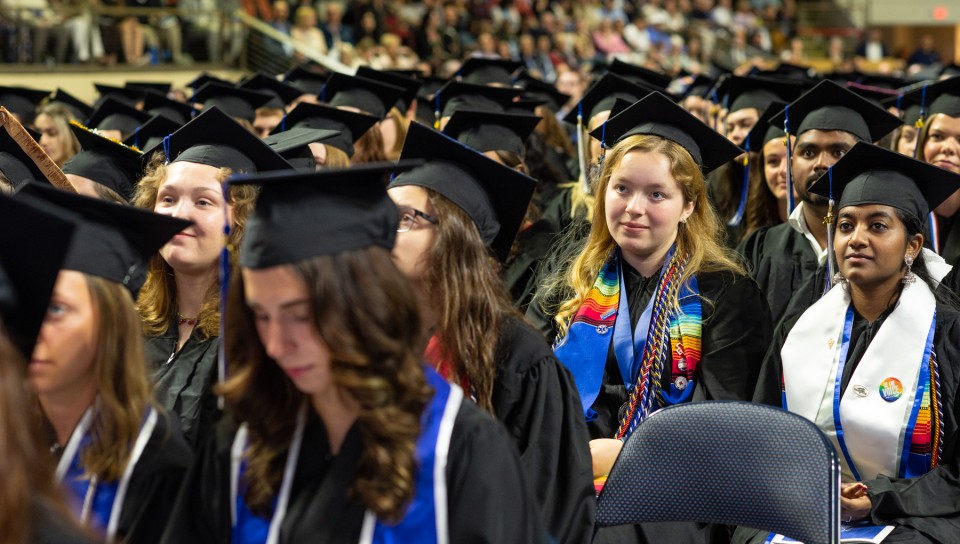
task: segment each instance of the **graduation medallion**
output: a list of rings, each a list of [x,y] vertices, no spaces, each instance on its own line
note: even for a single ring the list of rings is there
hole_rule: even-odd
[[[903,387],[901,381],[894,377],[888,377],[882,381],[879,387],[880,394],[883,399],[888,402],[893,402],[901,398],[903,391]]]
[[[596,328],[598,334],[602,335],[607,333],[609,329],[610,328],[606,325],[598,325]]]
[[[679,391],[683,391],[686,387],[688,383],[687,377],[682,376],[678,376],[674,381],[674,385]]]
[[[869,393],[867,387],[858,384],[853,386],[853,390],[855,394],[859,397],[863,398],[867,397]]]

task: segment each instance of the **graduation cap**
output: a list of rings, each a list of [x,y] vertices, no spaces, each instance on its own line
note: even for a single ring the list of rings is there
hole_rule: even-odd
[[[744,145],[747,151],[760,151],[765,144],[774,139],[786,137],[782,126],[771,122],[775,118],[777,113],[782,111],[787,104],[783,102],[771,102],[763,112],[761,112],[757,122],[753,127],[744,140]]]
[[[47,182],[46,178],[38,166],[12,137],[7,131],[0,127],[0,171],[15,187],[19,187],[28,182]]]
[[[882,101],[883,108],[896,108],[903,124],[915,126],[921,118],[920,95],[900,94],[888,97]]]
[[[581,98],[577,108],[573,108],[566,116],[564,120],[572,124],[577,125],[578,111],[582,109],[584,126],[588,124],[590,119],[602,112],[609,110],[617,97],[622,99],[634,102],[657,90],[650,86],[642,86],[631,82],[615,74],[610,73],[605,75],[588,89]]]
[[[286,159],[296,170],[316,170],[316,163],[313,154],[309,147],[310,143],[320,142],[341,135],[338,130],[316,129],[305,127],[295,127],[288,130],[270,135],[261,140],[268,145],[277,153]]]
[[[150,119],[150,114],[132,107],[111,97],[106,97],[91,115],[84,124],[89,127],[101,130],[119,130],[123,138],[129,137],[137,127]]]
[[[670,84],[672,80],[670,76],[639,66],[625,62],[619,59],[615,59],[607,67],[609,72],[620,76],[634,83],[649,85],[665,90]]]
[[[291,103],[304,94],[300,89],[290,84],[279,81],[275,78],[258,73],[245,80],[239,84],[239,88],[252,90],[266,93],[271,95],[272,99],[262,106],[272,108],[285,109],[286,105]]]
[[[908,93],[904,94],[903,99],[920,104],[923,119],[928,119],[932,116],[940,113],[953,117],[960,117],[960,78],[950,78],[930,84],[926,84]]]
[[[127,81],[124,85],[125,88],[143,90],[156,94],[160,94],[166,96],[170,91],[173,85],[169,82],[145,82]]]
[[[146,280],[148,260],[176,234],[191,226],[191,222],[141,209],[64,191],[48,186],[29,184],[17,193],[17,197],[58,216],[75,223],[76,227],[70,248],[62,265],[62,269],[73,270],[100,277],[123,285],[130,291],[134,298]]]
[[[474,110],[459,110],[453,114],[444,129],[443,133],[482,153],[490,151],[501,150],[508,151],[523,157],[525,142],[542,118],[534,115],[511,114],[507,113],[499,114]]]
[[[941,67],[937,73],[938,77],[942,78],[945,77],[949,78],[952,77],[960,76],[960,65],[953,63],[949,63]]]
[[[204,84],[189,101],[203,104],[204,108],[217,107],[232,117],[243,119],[253,122],[255,118],[255,110],[270,101],[272,97],[267,93],[237,87],[214,82]]]
[[[284,76],[283,81],[292,85],[307,94],[320,95],[329,75],[309,70],[299,65],[287,72]]]
[[[960,175],[873,144],[861,142],[856,145],[810,187],[810,192],[829,198],[840,195],[837,210],[849,206],[876,204],[891,206],[921,221],[934,209],[960,188]]]
[[[847,82],[846,87],[858,95],[868,100],[872,103],[882,107],[885,100],[891,97],[895,97],[899,94],[895,90],[858,83],[852,82]]]
[[[142,152],[92,132],[88,129],[72,122],[70,128],[79,142],[82,150],[66,162],[62,169],[64,173],[76,175],[89,179],[114,191],[129,202],[131,199],[142,170]]]
[[[133,88],[119,87],[103,84],[95,83],[94,85],[100,96],[95,106],[99,106],[105,98],[109,97],[121,102],[131,107],[136,107],[138,103],[142,101],[148,92],[142,88]]]
[[[240,250],[239,265],[251,269],[259,269],[298,262],[309,258],[371,247],[393,248],[400,217],[397,208],[387,194],[386,185],[392,174],[407,170],[419,162],[402,161],[398,164],[364,164],[342,169],[292,173],[288,172],[253,176],[234,176],[229,181],[230,185],[260,185],[257,205],[247,222]]]
[[[696,96],[704,99],[717,82],[717,80],[706,75],[698,74],[683,92],[683,97],[692,96]]]
[[[412,77],[405,76],[395,72],[375,70],[366,66],[360,66],[357,70],[357,76],[399,87],[404,90],[398,100],[396,107],[402,111],[406,111],[411,103],[415,100],[423,84],[422,82]]]
[[[187,86],[195,92],[206,84],[212,82],[221,84],[227,86],[234,86],[233,82],[211,75],[205,72],[204,72],[186,84]]]
[[[163,151],[169,162],[179,162],[183,161],[223,168],[229,168],[235,172],[258,172],[289,169],[293,167],[255,135],[245,129],[226,113],[214,106],[208,109],[167,137],[159,144],[144,154],[144,160],[149,160],[155,151]]]
[[[803,83],[792,80],[781,80],[757,77],[730,76],[724,79],[718,90],[719,95],[723,96],[729,114],[747,108],[755,108],[758,113],[766,109],[771,102],[790,102],[798,98],[807,89]]]
[[[57,88],[47,101],[51,104],[56,103],[61,104],[68,108],[73,114],[75,119],[80,120],[87,119],[92,115],[94,108],[60,88]]]
[[[594,130],[590,135],[599,140],[606,148],[611,148],[624,138],[632,135],[645,134],[657,135],[677,143],[686,149],[706,174],[743,153],[742,149],[735,145],[665,96],[655,92],[635,103]]]
[[[516,82],[525,91],[524,96],[544,100],[544,103],[551,111],[556,112],[565,104],[570,100],[571,96],[561,92],[554,86],[537,79],[531,76],[524,70],[517,79]]]
[[[870,142],[877,141],[893,130],[899,127],[901,123],[897,117],[853,92],[832,81],[826,79],[791,103],[771,121],[776,124],[786,127],[791,134],[799,136],[805,131],[813,129],[829,131],[838,130],[849,132],[861,140]],[[783,125],[787,116],[788,125]]]
[[[18,198],[0,194],[0,314],[3,326],[26,363],[30,361],[44,319],[48,310],[50,297],[74,233],[75,225],[57,215],[41,210]]]
[[[335,73],[328,80],[321,94],[321,101],[335,107],[342,106],[352,107],[382,120],[404,93],[403,88],[369,79]]]
[[[151,93],[146,96],[144,101],[142,110],[152,115],[160,115],[180,125],[184,124],[190,120],[197,111],[192,104],[178,101],[170,99],[163,95]]]
[[[862,74],[857,83],[867,86],[885,89],[894,90],[902,88],[906,83],[902,78],[894,76],[879,74]]]
[[[450,81],[436,92],[432,101],[434,112],[441,111],[440,118],[448,117],[460,109],[467,109],[480,110],[498,113],[504,112],[513,102],[523,94],[523,89],[504,87],[494,87],[457,81]]]
[[[784,77],[791,79],[807,81],[811,80],[811,67],[803,66],[785,62],[781,62],[777,67],[772,70],[762,73],[765,75]]]
[[[0,86],[0,106],[4,106],[9,111],[19,117],[24,125],[31,124],[35,116],[37,107],[44,99],[50,95],[50,91],[38,90],[21,87]]]
[[[512,74],[523,67],[523,63],[516,60],[496,59],[472,57],[465,61],[455,75],[462,82],[480,85],[500,84],[509,87],[513,82]]]
[[[286,115],[278,126],[274,128],[271,134],[277,134],[293,128],[301,128],[324,129],[338,131],[339,135],[326,139],[323,143],[344,151],[351,159],[354,153],[354,143],[358,140],[380,120],[375,117],[320,104],[299,103],[290,113]]]
[[[179,129],[183,124],[177,123],[168,118],[161,115],[153,115],[147,122],[137,127],[131,135],[122,142],[126,145],[143,150],[152,149],[159,145],[163,138]]]
[[[505,260],[521,225],[537,182],[533,179],[489,158],[451,138],[418,123],[411,123],[401,154],[401,159],[424,159],[426,164],[396,177],[390,187],[412,185],[433,189],[464,211],[474,222],[483,240],[501,261]]]

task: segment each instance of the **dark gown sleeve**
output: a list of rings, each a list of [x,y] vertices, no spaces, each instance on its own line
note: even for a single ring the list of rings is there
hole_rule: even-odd
[[[957,401],[960,388],[960,314],[951,310],[945,310],[938,306],[938,321],[935,333],[935,346],[939,367],[943,414],[944,441],[941,465],[921,476],[909,479],[890,478],[882,475],[877,479],[865,482],[872,502],[871,518],[875,523],[901,525],[914,530],[937,542],[955,542],[960,536],[960,449],[958,445],[958,422],[960,418],[960,405]]]
[[[173,506],[192,460],[192,451],[183,438],[176,420],[160,410],[157,425],[131,478],[117,533],[127,542],[135,544],[158,543],[173,514]]]
[[[549,532],[559,543],[588,543],[592,534],[595,505],[589,438],[578,393],[572,375],[556,358],[548,345],[533,329],[518,319],[508,318],[504,324],[498,349],[499,367],[492,400],[496,416],[504,425],[519,450],[523,469],[534,493]]]
[[[754,394],[752,398],[753,402],[764,404],[776,407],[782,407],[782,361],[781,352],[789,332],[800,316],[795,317],[778,325],[774,338],[763,360]]]
[[[755,281],[748,277],[723,274],[727,285],[715,298],[704,302],[704,315],[708,306],[713,307],[710,316],[704,320],[701,363],[698,367],[699,383],[692,400],[750,400],[754,394],[764,355],[769,348],[772,336],[772,326],[768,306]],[[705,280],[700,292],[709,297]]]

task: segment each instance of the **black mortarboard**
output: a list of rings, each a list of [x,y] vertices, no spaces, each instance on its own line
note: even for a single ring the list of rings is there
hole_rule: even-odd
[[[536,108],[544,105],[547,103],[547,99],[528,95],[525,91],[518,99],[512,102],[505,108],[504,112],[509,114],[532,115],[536,115]]]
[[[922,86],[904,95],[904,100],[908,99],[915,103],[920,103],[926,120],[936,114],[943,114],[953,117],[960,117],[960,78],[950,78],[927,85]]]
[[[783,102],[771,102],[764,111],[760,112],[758,120],[744,140],[744,148],[749,151],[760,151],[765,144],[774,139],[786,137],[782,125],[771,123],[771,119],[775,118],[776,114],[782,111],[787,104]]]
[[[132,107],[111,97],[106,97],[91,115],[84,124],[92,129],[107,130],[117,130],[121,132],[123,138],[127,137],[135,131],[136,127],[146,122],[152,115]]]
[[[287,72],[284,76],[283,81],[288,83],[299,89],[304,93],[320,96],[324,85],[329,77],[329,74],[320,73],[309,70],[303,67],[298,66]]]
[[[625,62],[619,59],[614,59],[607,68],[609,72],[620,76],[634,83],[640,84],[651,85],[664,91],[670,84],[672,80],[670,76],[639,66]]]
[[[838,198],[837,211],[847,206],[881,204],[896,208],[921,221],[925,220],[930,210],[934,209],[951,195],[960,189],[960,175],[873,144],[862,142],[856,145],[810,187],[810,192],[829,198]]]
[[[234,86],[233,82],[220,78],[204,72],[186,84],[194,93],[206,84],[212,82],[221,84],[227,86]]]
[[[356,77],[335,73],[328,80],[321,94],[321,101],[335,107],[343,106],[352,107],[382,120],[404,92],[402,88],[392,85],[360,77]]]
[[[146,97],[143,104],[143,110],[149,114],[154,115],[160,115],[180,125],[184,124],[190,120],[197,110],[189,103],[185,103],[170,99],[165,96],[153,93],[149,93]]]
[[[166,96],[170,91],[173,85],[169,82],[152,82],[132,81],[128,81],[124,83],[124,88],[144,90],[150,91],[153,94],[160,94]]]
[[[605,75],[589,87],[582,97],[577,107],[573,108],[567,115],[564,120],[572,124],[577,125],[578,109],[582,108],[584,126],[589,125],[589,120],[599,113],[609,111],[617,97],[634,103],[655,90],[652,86],[644,87],[631,82],[615,74],[610,73]]]
[[[376,117],[323,105],[306,103],[299,103],[270,134],[275,134],[298,127],[317,129],[324,129],[338,131],[339,135],[325,140],[323,143],[344,151],[348,157],[352,157],[354,153],[354,143],[358,140],[379,121]]]
[[[24,201],[5,195],[0,195],[0,314],[4,328],[26,363],[30,361],[42,324],[48,310],[50,297],[74,233],[74,224],[60,217],[37,208]]]
[[[881,87],[877,87],[859,83],[849,82],[845,86],[850,90],[874,104],[882,107],[884,100],[897,96],[897,92],[893,90]]]
[[[239,84],[239,88],[248,89],[263,92],[271,95],[272,99],[264,105],[264,107],[279,108],[284,108],[298,98],[304,94],[300,89],[290,84],[279,81],[275,78],[259,73],[246,79]]]
[[[806,88],[803,83],[793,80],[781,80],[757,77],[730,76],[725,78],[717,92],[723,97],[729,114],[747,108],[755,108],[759,114],[773,101],[790,102],[798,98]]]
[[[401,159],[422,159],[428,161],[424,165],[396,177],[390,186],[414,185],[434,190],[463,210],[474,222],[483,240],[501,261],[505,260],[521,225],[536,185],[535,180],[493,160],[449,137],[418,123],[411,123],[401,154]]]
[[[769,71],[769,75],[784,77],[791,79],[807,81],[811,80],[811,69],[810,67],[793,64],[785,62],[781,62],[777,67]],[[767,73],[762,74],[767,76]]]
[[[511,103],[523,93],[522,89],[506,87],[494,87],[451,80],[437,91],[432,101],[433,110],[441,112],[441,118],[448,117],[458,110],[463,109],[481,110],[497,113],[503,113]]]
[[[185,161],[222,168],[229,168],[234,172],[258,172],[289,169],[293,167],[255,135],[241,126],[231,117],[216,107],[211,107],[171,134],[158,145],[143,155],[147,161],[154,151],[164,151],[169,162]]]
[[[482,111],[470,110],[459,110],[451,116],[449,121],[445,127],[443,133],[482,153],[490,151],[501,150],[512,152],[522,157],[524,153],[524,143],[542,118],[534,115],[508,114],[499,114]]]
[[[472,57],[465,61],[455,75],[462,82],[480,85],[500,84],[509,87],[513,81],[513,73],[520,69],[523,65],[520,61],[501,59],[495,59]]]
[[[418,99],[422,100],[425,99],[431,99],[435,93],[445,86],[448,82],[447,79],[431,76],[429,77],[421,78],[421,87],[418,93]]]
[[[0,106],[6,107],[8,111],[17,115],[22,121],[22,125],[27,125],[32,124],[37,107],[46,97],[50,95],[50,91],[39,90],[17,87],[0,86]]]
[[[113,190],[126,200],[130,201],[142,170],[141,152],[125,145],[94,133],[84,127],[71,123],[70,127],[83,149],[66,162],[62,169],[65,174],[72,174],[84,177]]]
[[[277,153],[286,159],[296,170],[316,170],[316,163],[313,154],[309,148],[309,144],[329,139],[337,136],[341,133],[337,130],[315,129],[304,127],[295,127],[288,130],[270,135],[261,139]]]
[[[570,100],[571,96],[561,92],[554,86],[532,77],[525,71],[519,75],[516,83],[525,91],[524,96],[545,100],[545,104],[551,111],[556,112],[565,104]]]
[[[385,188],[391,174],[409,169],[412,165],[401,160],[400,164],[364,164],[345,169],[324,170],[308,173],[303,172],[231,177],[230,185],[255,184],[260,186],[257,205],[247,222],[240,250],[239,264],[245,268],[258,269],[294,263],[309,258],[371,247],[393,248],[399,219],[397,207],[388,196]]]
[[[47,182],[46,178],[38,166],[4,128],[0,127],[0,171],[15,187],[19,187],[28,182]]]
[[[879,74],[862,74],[857,83],[871,87],[893,90],[899,89],[905,86],[906,82],[902,78],[894,76]]]
[[[373,69],[366,66],[358,67],[356,75],[367,79],[395,86],[401,88],[403,91],[398,100],[397,104],[397,108],[405,112],[416,98],[422,86],[422,82],[412,77],[404,76],[397,73],[386,72]]]
[[[232,117],[243,119],[253,122],[255,118],[255,110],[271,100],[270,94],[219,83],[211,82],[204,85],[191,97],[190,101],[203,104],[205,109],[215,106]]]
[[[142,101],[149,92],[141,88],[131,88],[119,87],[103,84],[95,83],[94,85],[100,96],[95,105],[99,106],[106,97],[110,97],[131,107],[136,107],[138,103]]]
[[[84,120],[89,118],[92,114],[94,110],[90,105],[80,100],[58,87],[50,97],[48,103],[58,103],[63,105],[69,109],[73,114],[76,120]]]
[[[704,99],[717,82],[716,79],[701,74],[696,76],[684,91],[683,96],[696,96]]]
[[[604,143],[607,148],[611,148],[624,137],[640,134],[648,134],[657,135],[675,142],[685,148],[706,174],[741,154],[743,150],[735,145],[665,96],[655,92],[635,103],[619,114],[610,118],[602,125],[589,134]]]
[[[168,118],[161,115],[153,115],[147,122],[137,127],[131,135],[123,142],[125,145],[135,147],[141,150],[148,150],[158,146],[164,137],[179,129],[183,125],[173,121]]]
[[[902,94],[904,95],[896,95],[888,97],[881,103],[884,108],[894,108],[898,110],[903,125],[915,125],[921,116],[920,97],[919,95]]]
[[[91,274],[123,285],[131,292],[134,298],[146,279],[148,260],[175,235],[190,226],[191,222],[141,209],[36,184],[29,184],[17,193],[17,197],[77,224],[70,248],[61,268]]]
[[[779,112],[772,123],[784,126],[784,116],[789,113],[789,133],[799,137],[803,132],[813,129],[828,131],[839,130],[849,132],[861,140],[870,142],[877,141],[901,125],[900,120],[881,107],[874,104],[832,81],[824,80],[786,107],[784,111]]]
[[[950,63],[942,66],[939,70],[937,74],[941,78],[945,76],[948,77],[953,77],[960,76],[960,66],[955,63]]]

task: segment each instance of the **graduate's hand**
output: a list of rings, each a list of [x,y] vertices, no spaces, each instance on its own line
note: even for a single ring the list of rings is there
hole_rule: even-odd
[[[860,520],[865,518],[869,515],[872,505],[871,499],[867,493],[867,487],[863,484],[858,482],[853,484],[843,484],[841,487],[841,520],[845,522]]]
[[[617,439],[596,439],[590,441],[590,447],[593,463],[593,474],[594,478],[608,475],[623,446],[623,442]]]

